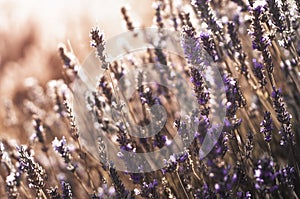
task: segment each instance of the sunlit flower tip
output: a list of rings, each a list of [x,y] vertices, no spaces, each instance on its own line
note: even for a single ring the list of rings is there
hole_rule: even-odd
[[[61,140],[58,140],[56,136],[55,138],[52,142],[52,146],[55,152],[56,151],[64,160],[64,162],[68,164],[71,163],[72,156],[68,145],[67,144],[65,137],[63,136]]]

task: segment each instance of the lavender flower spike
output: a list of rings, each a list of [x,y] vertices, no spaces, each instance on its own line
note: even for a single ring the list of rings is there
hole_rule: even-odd
[[[271,116],[270,118],[271,115],[269,111],[266,111],[264,115],[264,119],[262,123],[261,121],[260,127],[261,125],[260,132],[264,134],[264,139],[268,144],[271,141],[272,137],[272,132],[273,128],[272,121]]]
[[[19,157],[20,167],[23,172],[26,172],[27,181],[29,182],[29,187],[36,188],[34,189],[38,190],[42,189],[45,185],[45,182],[47,178],[47,176],[46,171],[39,165],[41,164],[36,163],[33,158],[29,153],[26,147],[24,146],[19,146],[18,149]]]

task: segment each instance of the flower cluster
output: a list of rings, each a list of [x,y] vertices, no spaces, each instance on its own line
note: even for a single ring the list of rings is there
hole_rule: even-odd
[[[29,149],[24,146],[19,146],[18,149],[19,156],[20,168],[21,171],[26,173],[26,177],[28,182],[29,182],[29,187],[36,189],[39,192],[45,185],[45,181],[47,180],[47,176],[46,172],[42,166],[38,163],[34,161],[33,157],[29,154],[28,150]]]
[[[26,80],[25,87],[15,94],[21,99],[7,99],[4,111],[4,130],[0,124],[0,178],[5,182],[0,185],[0,198],[4,192],[8,198],[50,198],[54,199],[71,198],[151,198],[155,199],[162,198],[233,198],[244,199],[267,198],[300,198],[300,157],[296,152],[300,150],[300,81],[299,74],[300,52],[300,4],[298,0],[271,0],[261,1],[247,0],[216,1],[210,0],[176,1],[153,0],[153,26],[161,39],[139,33],[130,9],[122,7],[120,13],[134,42],[143,37],[148,45],[143,49],[125,54],[109,64],[106,39],[100,28],[93,28],[90,32],[90,47],[94,49],[97,63],[105,73],[96,78],[95,89],[84,92],[84,104],[76,104],[76,80],[84,81],[85,75],[79,71],[82,66],[72,50],[62,45],[57,49],[62,62],[63,73],[60,79],[50,81],[44,86],[32,78]],[[166,51],[169,29],[181,36],[171,43],[184,53],[182,57]],[[164,156],[161,167],[157,169],[158,157],[142,159],[141,154],[151,154],[161,150]],[[162,123],[163,114],[154,108],[163,106],[167,120]],[[22,132],[21,138],[9,139],[14,132]],[[158,128],[155,135],[138,137],[135,133],[148,135]],[[144,67],[157,76],[137,70]],[[172,86],[168,88],[159,84],[157,79]],[[118,163],[124,164],[124,171],[118,171]],[[218,117],[224,106],[224,117]],[[127,45],[118,47],[126,52]],[[184,99],[185,104],[180,104],[180,98]],[[193,107],[188,111],[182,111],[187,107]],[[192,100],[186,99],[190,92]],[[162,151],[170,146],[170,151]],[[131,168],[137,168],[133,173]]]

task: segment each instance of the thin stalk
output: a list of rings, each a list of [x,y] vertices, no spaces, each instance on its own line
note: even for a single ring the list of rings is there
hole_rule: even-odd
[[[184,187],[184,186],[180,178],[178,171],[176,171],[176,175],[179,181],[181,187],[184,193],[185,197],[185,198],[189,199],[190,198]]]

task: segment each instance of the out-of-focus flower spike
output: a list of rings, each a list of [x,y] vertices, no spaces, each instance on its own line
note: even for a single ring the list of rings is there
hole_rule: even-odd
[[[266,8],[265,7],[261,5],[257,5],[257,6],[253,8],[252,13],[253,16],[252,21],[250,35],[255,39],[252,41],[252,45],[253,49],[258,49],[256,50],[262,51],[266,49],[269,44],[268,37],[267,37],[264,35],[265,31],[262,25],[262,22],[264,17],[264,13],[266,10]]]
[[[296,0],[294,0],[296,4],[298,13],[300,14],[300,1]]]
[[[267,84],[266,77],[264,73],[264,65],[257,60],[255,59],[253,59],[253,66],[252,70],[254,74],[257,78],[261,86],[263,87]]]
[[[109,174],[111,178],[116,191],[117,197],[120,198],[127,198],[129,194],[127,190],[126,190],[124,185],[117,172],[115,168],[114,167],[113,163],[110,163],[109,166]]]
[[[133,31],[134,29],[132,22],[131,22],[130,18],[127,13],[127,9],[124,7],[122,7],[121,10],[122,16],[123,14],[123,19],[125,20],[127,28],[129,31]]]
[[[261,122],[260,127],[261,125],[260,130],[260,132],[264,134],[264,139],[268,144],[271,141],[272,137],[273,123],[272,125],[271,113],[268,111],[266,111],[264,115],[264,120]]]
[[[262,192],[263,193],[267,193],[274,192],[278,190],[278,186],[276,183],[276,173],[274,170],[274,163],[272,159],[266,157],[261,159],[256,163],[256,164],[254,168],[254,177],[256,181],[255,186],[255,188]]]
[[[62,193],[62,199],[71,199],[73,198],[73,194],[72,192],[70,183],[67,182],[63,180],[61,181]]]
[[[40,164],[35,162],[33,158],[29,153],[27,147],[23,146],[21,146],[17,148],[18,150],[18,158],[20,163],[20,167],[21,171],[25,172],[26,174],[27,181],[29,182],[29,187],[32,188],[36,189],[37,193],[38,192],[45,186],[45,184],[47,177],[46,171],[44,169]]]
[[[102,167],[106,170],[108,166],[108,161],[106,149],[105,144],[103,138],[99,136],[97,141],[98,143],[98,150],[100,161],[103,165]]]
[[[47,193],[50,197],[52,199],[61,199],[61,196],[58,191],[58,187],[56,186],[57,187],[52,187],[49,189],[47,189]]]
[[[155,199],[159,199],[159,196],[156,190],[156,188],[158,184],[156,180],[154,178],[153,182],[148,183],[144,182],[143,181],[142,190],[141,196],[146,197],[144,198]]]
[[[292,125],[291,120],[292,116],[286,109],[285,104],[282,97],[281,92],[280,90],[274,89],[273,93],[272,91],[273,105],[274,109],[277,114],[277,119],[281,124],[281,128],[279,132],[279,133],[281,136],[280,145],[287,147],[291,147],[295,144],[294,141],[294,134],[292,130]]]
[[[293,191],[294,187],[294,180],[296,179],[296,175],[297,175],[295,170],[294,167],[288,166],[285,167],[279,170],[278,175],[279,181],[284,185],[292,189]]]
[[[71,52],[67,52],[65,45],[61,44],[59,47],[59,53],[62,60],[64,64],[64,68],[67,69],[71,69],[75,72],[79,71],[78,70],[78,67],[76,63],[77,62],[76,59],[75,55]]]
[[[212,58],[214,61],[218,61],[220,58],[216,49],[216,45],[215,42],[210,33],[206,32],[201,32],[200,34],[200,38],[202,42],[204,48],[207,52]]]
[[[18,188],[20,185],[21,176],[19,172],[15,171],[11,171],[11,172],[6,178],[6,191],[9,199],[16,199],[20,198],[20,194],[19,193]]]
[[[58,138],[56,136],[55,138],[52,142],[52,146],[55,152],[56,152],[63,158],[65,163],[66,163],[68,167],[67,167],[70,171],[74,172],[76,168],[76,165],[73,164],[71,160],[73,159],[71,152],[68,145],[67,144],[66,138],[64,137],[63,136],[61,140],[56,139]]]
[[[270,14],[271,14],[272,20],[272,21],[276,27],[277,27],[280,32],[283,32],[284,28],[285,30],[285,25],[283,21],[284,20],[284,16],[281,13],[281,11],[277,1],[275,0],[267,0],[267,2]]]
[[[253,138],[254,140],[253,133],[250,131],[247,136],[247,142],[245,148],[245,152],[246,156],[245,154],[246,159],[248,159],[252,158],[252,153],[254,145]]]
[[[154,6],[155,11],[156,21],[157,26],[161,29],[164,28],[164,25],[162,17],[161,9],[161,5],[160,3],[156,3]]]
[[[75,117],[73,113],[73,111],[69,104],[69,103],[65,97],[64,99],[64,103],[67,114],[67,117],[69,121],[71,129],[71,135],[74,140],[78,140],[79,136],[79,129],[77,125]]]
[[[217,34],[222,37],[223,35],[223,33],[220,25],[217,23],[215,15],[213,13],[211,8],[209,4],[209,0],[193,0],[192,2],[193,6],[195,6],[197,10],[197,11],[201,16],[201,17],[208,26],[210,30],[216,34]]]
[[[242,45],[237,33],[238,33],[238,27],[233,22],[229,22],[228,25],[228,31],[231,41],[230,43],[232,44],[234,55],[240,63],[241,65],[241,73],[248,77],[248,68],[246,62],[246,55],[243,49],[242,50]]]
[[[98,57],[102,64],[102,68],[105,69],[109,68],[108,67],[108,64],[106,60],[107,58],[105,52],[105,47],[104,34],[99,32],[101,31],[96,27],[97,28],[93,28],[90,32],[90,35],[91,41],[90,45],[96,49],[96,56]]]
[[[248,7],[246,3],[242,0],[232,0],[230,1],[234,2],[242,8],[241,10],[242,12],[246,12],[248,9]]]

